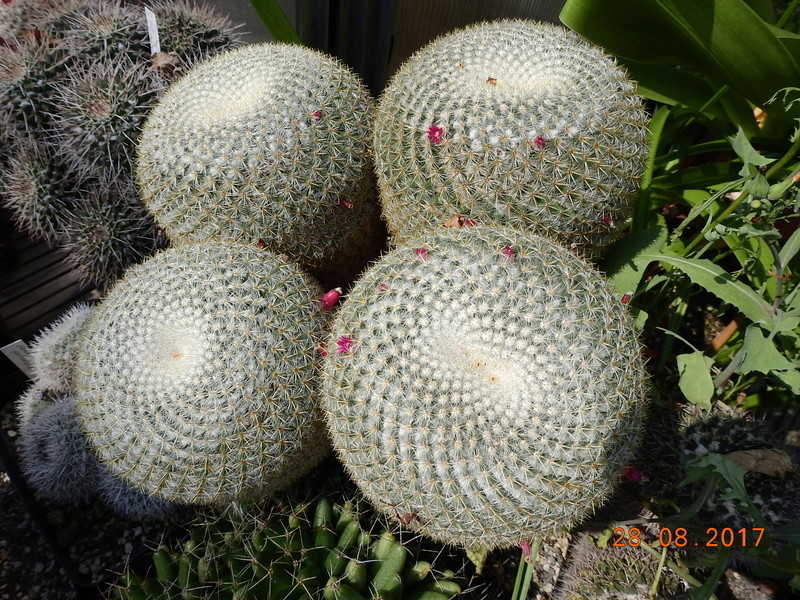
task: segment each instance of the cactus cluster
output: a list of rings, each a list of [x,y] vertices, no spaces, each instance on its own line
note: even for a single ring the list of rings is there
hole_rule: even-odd
[[[73,388],[82,425],[100,461],[132,487],[167,500],[185,503],[224,503],[245,495],[272,492],[308,471],[328,451],[316,398],[318,346],[327,318],[318,304],[323,291],[294,264],[256,245],[211,241],[170,248],[129,269],[84,324],[84,341],[78,351]]]
[[[285,44],[255,44],[220,54],[197,66],[169,88],[148,116],[137,147],[136,178],[143,200],[173,243],[216,237],[254,243],[260,240],[270,249],[287,254],[306,267],[317,268],[334,259],[353,230],[363,226],[375,202],[370,155],[372,100],[358,77],[335,59],[307,48]]]
[[[291,505],[279,502],[240,514],[229,509],[201,527],[195,527],[181,547],[160,546],[153,555],[154,572],[143,578],[130,570],[124,573],[111,596],[118,600],[159,600],[177,597],[219,599],[267,598],[285,600],[363,600],[367,598],[382,598],[388,600],[449,600],[462,591],[454,571],[438,569],[428,561],[419,559],[388,530],[376,531],[371,527],[364,528],[364,519],[351,502],[337,504],[323,496],[315,501]]]
[[[647,388],[637,337],[623,304],[590,264],[545,238],[507,228],[474,226],[430,232],[385,254],[360,277],[336,315],[327,345],[322,384],[324,406],[333,445],[352,477],[372,503],[389,516],[439,541],[477,548],[507,546],[576,524],[611,493],[632,455],[641,433]]]
[[[55,502],[70,503],[98,500],[119,514],[138,519],[163,516],[171,511],[172,504],[132,489],[102,466],[86,442],[85,435],[80,426],[74,400],[70,392],[72,385],[77,349],[82,341],[84,323],[93,309],[92,305],[80,303],[70,308],[60,317],[40,332],[29,344],[29,361],[32,373],[32,385],[14,402],[19,430],[17,448],[22,472],[29,486],[41,496]]]
[[[151,57],[144,8],[124,1],[76,0],[29,4],[0,50],[0,200],[9,209],[16,224],[33,237],[62,246],[77,264],[84,282],[104,289],[127,267],[160,247],[154,224],[134,192],[132,163],[135,144],[145,116],[161,92],[191,65],[216,51],[236,46],[239,36],[227,21],[206,8],[197,8],[185,0],[161,1],[151,7],[157,16],[163,51],[159,57]],[[136,221],[136,228],[118,238],[72,238],[73,232],[85,230],[85,215],[90,212],[95,225],[103,217],[102,231],[113,232],[117,203],[124,204],[126,222]],[[119,193],[119,188],[130,188],[135,194]],[[107,205],[98,211],[98,203]]]
[[[605,52],[562,27],[519,20],[506,20],[475,25],[438,38],[406,61],[389,82],[379,102],[374,135],[377,174],[385,218],[390,231],[400,244],[421,228],[437,226],[456,213],[484,222],[492,221],[534,231],[592,255],[622,235],[631,212],[646,154],[647,116],[634,84]]]

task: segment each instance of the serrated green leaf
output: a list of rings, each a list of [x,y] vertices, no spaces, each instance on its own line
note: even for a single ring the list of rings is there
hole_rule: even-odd
[[[676,356],[680,378],[679,387],[688,401],[704,409],[710,409],[715,387],[710,373],[710,369],[714,362],[712,358],[706,356],[700,351]]]
[[[624,238],[615,244],[608,252],[604,261],[603,268],[613,289],[621,296],[627,293],[636,291],[647,266],[652,261],[641,256],[660,251],[667,239],[668,232],[665,226],[654,226]]]
[[[800,394],[800,371],[796,367],[795,369],[784,371],[776,370],[778,371],[772,371],[772,374],[777,377],[792,390],[793,393]]]
[[[772,307],[753,289],[737,280],[719,266],[705,259],[690,259],[682,257],[662,254],[648,254],[641,257],[648,260],[657,260],[677,268],[686,274],[693,282],[722,300],[736,307],[748,318],[754,322],[763,322],[771,326],[774,317]]]
[[[751,324],[745,331],[745,337],[742,350],[745,354],[742,363],[736,371],[743,374],[755,371],[767,374],[771,371],[781,371],[794,370],[795,366],[784,356],[780,353],[771,340],[766,337],[760,327]]]
[[[729,138],[732,148],[745,164],[745,168],[748,165],[761,166],[774,162],[774,159],[765,158],[756,151],[750,143],[747,135],[739,127],[736,136]],[[747,174],[746,169],[743,169],[742,176]]]

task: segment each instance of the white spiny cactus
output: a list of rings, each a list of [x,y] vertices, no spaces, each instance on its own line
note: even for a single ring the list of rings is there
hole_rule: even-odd
[[[323,376],[323,401],[333,445],[355,481],[378,508],[407,526],[439,540],[475,548],[505,546],[578,523],[612,492],[641,435],[647,392],[647,379],[635,330],[623,304],[592,266],[547,239],[509,229],[477,226],[425,234],[387,253],[361,276],[336,315],[328,341]]]

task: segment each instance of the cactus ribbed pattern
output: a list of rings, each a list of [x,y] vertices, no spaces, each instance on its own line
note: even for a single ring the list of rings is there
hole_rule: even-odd
[[[525,539],[572,526],[600,504],[614,488],[640,436],[647,392],[646,375],[634,329],[624,307],[595,269],[569,251],[544,238],[510,229],[477,226],[431,233],[392,250],[362,274],[337,314],[327,345],[323,377],[323,401],[333,445],[356,483],[374,504],[392,518],[435,539],[478,549],[513,545]]]
[[[191,531],[191,536],[181,548],[173,549],[166,545],[160,546],[153,555],[154,570],[144,580],[129,570],[123,574],[111,597],[120,600],[166,600],[172,598],[303,600],[450,600],[462,592],[456,574],[448,569],[435,569],[430,562],[415,559],[412,549],[403,544],[388,530],[381,531],[355,510],[353,502],[338,505],[323,497],[313,502],[288,505],[281,503],[264,506],[247,507],[249,511],[239,515],[232,507]]]
[[[85,342],[79,351],[73,386],[82,423],[91,446],[111,472],[145,493],[181,503],[223,503],[248,494],[266,493],[284,486],[314,466],[328,450],[315,397],[317,381],[317,348],[326,318],[319,307],[320,288],[293,264],[263,249],[236,243],[206,242],[168,249],[127,271],[85,323]]]
[[[206,239],[211,236],[253,243],[261,239],[268,248],[285,253],[308,267],[318,267],[335,254],[339,244],[351,230],[361,224],[375,198],[370,159],[372,101],[358,77],[335,59],[309,49],[287,44],[255,44],[220,54],[196,66],[167,90],[148,117],[139,140],[135,175],[145,204],[173,242]]]
[[[535,231],[569,246],[579,246],[591,255],[620,236],[630,215],[646,155],[647,115],[633,83],[605,52],[562,27],[521,20],[507,20],[474,25],[439,38],[412,56],[389,82],[379,102],[375,130],[376,167],[385,219],[398,244],[423,227],[435,226],[455,214]]]

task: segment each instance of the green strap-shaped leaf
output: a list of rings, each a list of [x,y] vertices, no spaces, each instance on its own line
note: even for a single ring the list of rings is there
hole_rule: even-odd
[[[729,273],[710,261],[703,259],[690,259],[678,256],[673,256],[662,254],[648,254],[641,257],[650,260],[657,260],[670,265],[682,271],[695,283],[724,301],[738,308],[746,317],[754,322],[763,322],[769,327],[773,324],[774,312],[771,306],[753,289],[732,277]]]
[[[745,1],[736,0],[568,0],[559,16],[564,24],[612,53],[621,57],[642,62],[678,65],[698,72],[715,84],[725,84],[761,106],[780,88],[795,85],[800,79],[800,68],[790,53],[768,24]]]
[[[277,0],[250,0],[251,4],[261,19],[274,41],[278,42],[298,44],[302,46],[302,41],[291,25]]]

